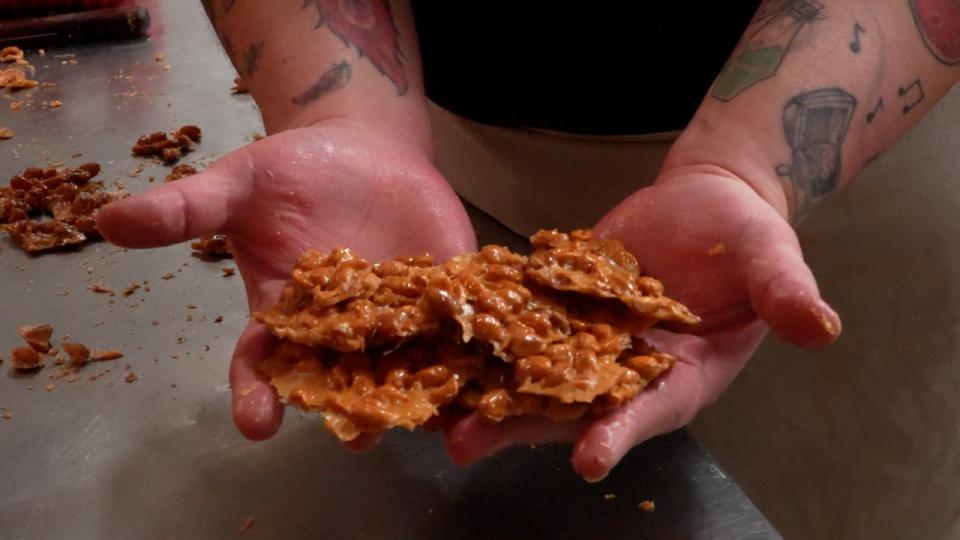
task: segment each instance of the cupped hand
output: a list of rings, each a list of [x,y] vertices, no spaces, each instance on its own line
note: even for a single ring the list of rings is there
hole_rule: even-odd
[[[769,328],[782,338],[807,347],[830,343],[840,334],[840,317],[821,299],[814,277],[804,262],[798,240],[789,224],[747,184],[723,170],[705,166],[667,171],[653,186],[638,191],[614,208],[595,228],[597,235],[620,239],[637,257],[644,271],[664,281],[667,294],[683,302],[704,321],[682,334],[653,329],[645,336],[650,343],[675,356],[678,361],[667,374],[618,410],[576,423],[557,423],[537,417],[513,418],[494,425],[472,414],[447,428],[446,437],[449,452],[459,463],[469,463],[510,445],[574,441],[573,466],[586,480],[603,479],[632,447],[652,437],[686,425],[699,410],[716,399],[747,362]]]
[[[203,172],[106,206],[98,215],[98,225],[103,236],[120,247],[145,248],[173,244],[212,233],[225,233],[245,284],[250,312],[266,308],[276,300],[299,255],[306,249],[326,250],[345,245],[371,260],[429,252],[439,260],[476,249],[474,233],[467,214],[452,190],[418,148],[345,122],[327,121],[320,125],[281,132],[232,152]],[[276,432],[282,420],[282,408],[271,385],[253,368],[256,362],[270,353],[272,340],[264,326],[251,322],[240,337],[234,352],[230,372],[235,424],[245,436],[257,440],[268,438]],[[376,435],[355,440],[353,447],[369,446],[377,440]]]

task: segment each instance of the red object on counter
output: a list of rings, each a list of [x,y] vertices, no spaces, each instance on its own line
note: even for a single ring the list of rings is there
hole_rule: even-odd
[[[133,0],[0,0],[0,12],[7,13],[25,12],[34,13],[39,11],[58,12],[80,11],[107,8],[134,4]]]

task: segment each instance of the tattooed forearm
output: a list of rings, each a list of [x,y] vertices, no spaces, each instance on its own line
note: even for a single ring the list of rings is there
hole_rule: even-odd
[[[960,3],[955,0],[909,0],[914,20],[926,46],[936,59],[943,64],[950,65],[960,64]]]
[[[783,113],[783,126],[786,139],[792,154],[792,163],[778,165],[776,170],[779,175],[787,178],[792,194],[793,214],[797,220],[837,189],[841,169],[842,147],[857,101],[854,96],[840,88],[825,88],[798,94],[786,102]]]
[[[712,91],[712,96],[722,101],[730,101],[742,92],[756,84],[773,76],[792,46],[796,37],[805,25],[819,17],[823,8],[822,4],[814,0],[765,0],[747,30],[744,38],[720,73]]]
[[[409,89],[398,40],[398,36],[389,5],[386,0],[305,0],[304,7],[314,6],[319,16],[317,28],[325,25],[348,46],[356,47],[361,56],[366,56],[377,70],[392,81],[399,95],[403,94]]]
[[[291,101],[294,105],[303,106],[311,103],[321,97],[339,89],[345,86],[349,80],[352,74],[350,65],[345,61],[338,63],[324,73],[315,84],[302,93],[294,97]]]
[[[258,69],[264,46],[264,41],[259,41],[261,42],[251,44],[245,52],[243,62],[244,75],[248,80],[252,78]]]

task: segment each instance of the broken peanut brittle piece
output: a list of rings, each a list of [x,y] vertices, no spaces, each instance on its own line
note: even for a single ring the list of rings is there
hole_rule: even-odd
[[[50,341],[53,331],[53,326],[46,324],[39,324],[35,325],[25,325],[18,327],[18,333],[31,348],[41,353],[48,353],[51,349]]]

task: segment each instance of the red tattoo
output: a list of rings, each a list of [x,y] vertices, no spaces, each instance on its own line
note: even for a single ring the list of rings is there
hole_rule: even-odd
[[[347,44],[355,46],[362,56],[366,56],[379,71],[393,82],[400,96],[406,92],[408,84],[402,62],[402,54],[399,47],[397,30],[394,24],[389,5],[386,0],[306,0],[305,6],[312,4],[316,7],[320,17],[317,27],[326,24],[330,30]]]
[[[939,61],[945,64],[960,64],[960,0],[910,0],[910,5],[912,9],[915,21],[921,33],[928,48]]]

